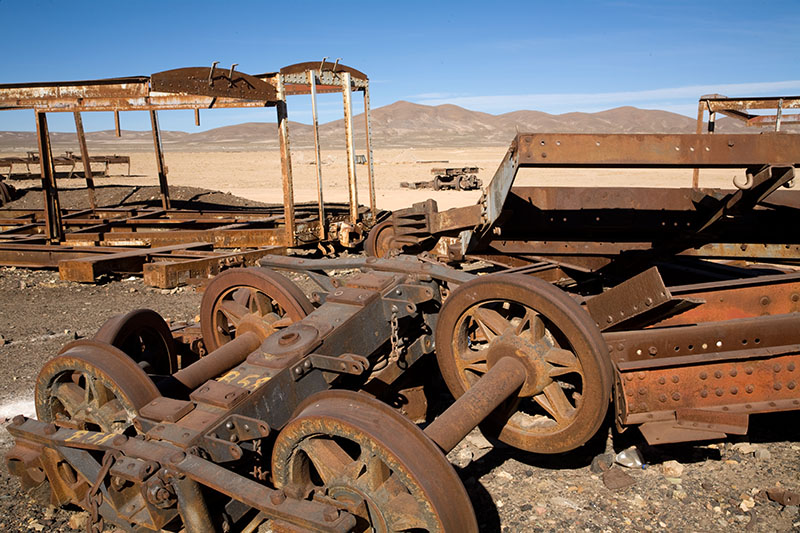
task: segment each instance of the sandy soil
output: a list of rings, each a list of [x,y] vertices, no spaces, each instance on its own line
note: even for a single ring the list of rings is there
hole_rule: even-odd
[[[506,151],[505,147],[481,148],[393,149],[374,150],[374,169],[377,207],[384,209],[396,210],[433,197],[441,209],[474,204],[480,196],[480,191],[454,191],[410,190],[399,187],[400,182],[426,181],[432,178],[430,170],[437,167],[479,166],[484,186],[488,184]],[[249,199],[269,203],[281,203],[283,196],[279,151],[203,153],[170,152],[165,155],[170,185],[200,187],[219,190]],[[566,186],[691,187],[691,170],[637,170],[521,169],[516,181],[519,185]],[[323,196],[325,201],[348,202],[348,182],[345,152],[341,151],[322,151]],[[131,176],[118,175],[127,169],[117,164],[111,167],[112,177],[96,179],[96,184],[158,185],[154,155],[140,152],[131,154]],[[295,202],[317,201],[315,158],[313,150],[293,150],[293,180]],[[701,186],[730,188],[735,170],[708,170],[701,173]],[[365,204],[369,203],[367,166],[357,164],[358,200]],[[85,184],[81,178],[58,180],[61,188],[81,187]]]

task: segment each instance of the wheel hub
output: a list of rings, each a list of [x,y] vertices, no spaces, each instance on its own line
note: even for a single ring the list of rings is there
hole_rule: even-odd
[[[549,374],[551,366],[544,358],[552,347],[543,337],[535,343],[526,338],[507,331],[491,341],[487,349],[487,365],[489,369],[502,358],[511,356],[520,360],[525,365],[527,376],[518,394],[519,397],[530,397],[541,393],[545,387],[553,382]]]

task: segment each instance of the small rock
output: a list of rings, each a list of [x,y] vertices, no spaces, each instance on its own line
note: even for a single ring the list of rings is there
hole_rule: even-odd
[[[136,288],[134,287],[133,287],[129,289],[129,293],[134,293],[136,292]]]
[[[594,457],[591,462],[590,471],[597,474],[604,472],[610,469],[614,462],[614,454],[610,453],[604,453]]]
[[[620,468],[613,467],[603,473],[603,481],[606,487],[611,490],[621,490],[636,484],[635,480],[629,475],[621,470]]]
[[[748,443],[737,443],[732,446],[733,449],[737,451],[741,454],[746,455],[754,453],[758,448],[752,444]]]
[[[677,478],[681,476],[685,469],[683,465],[674,460],[668,460],[662,464],[662,470],[663,474],[667,477]]]
[[[739,506],[740,509],[745,512],[748,512],[755,507],[755,502],[752,498],[748,497],[741,502]]]
[[[44,525],[38,522],[34,521],[28,525],[30,529],[31,529],[38,532],[44,531],[45,527]]]
[[[538,516],[543,516],[546,512],[546,508],[542,506],[538,506],[534,507],[534,510]]]
[[[552,497],[550,500],[550,504],[557,506],[561,506],[573,509],[574,510],[579,510],[580,508],[577,503],[573,502],[573,501],[566,498],[560,497]]]
[[[673,491],[672,496],[673,498],[678,500],[682,500],[686,499],[688,495],[685,491],[681,490],[677,490]]]
[[[0,335],[0,346],[1,346],[5,345],[7,341],[3,335]]]
[[[90,515],[86,512],[81,512],[70,515],[68,522],[68,525],[71,529],[76,530],[85,530]]]
[[[771,454],[769,450],[761,448],[758,448],[754,453],[754,455],[755,459],[760,460],[767,461],[771,459]]]
[[[466,437],[467,442],[473,446],[479,449],[485,449],[492,448],[492,445],[484,436],[479,433],[472,433]]]
[[[505,471],[501,470],[495,473],[495,479],[500,483],[505,483],[512,480],[513,476],[509,473]]]
[[[26,282],[24,281],[20,281],[19,286],[20,289],[25,289],[27,286]]]
[[[473,458],[473,453],[471,450],[464,448],[458,453],[457,458],[457,462],[461,467],[465,466],[471,462]]]
[[[669,477],[665,477],[666,480],[670,483],[674,485],[680,485],[682,482],[681,478]]]

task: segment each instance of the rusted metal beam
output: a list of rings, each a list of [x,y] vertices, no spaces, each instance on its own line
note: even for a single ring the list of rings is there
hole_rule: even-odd
[[[779,166],[792,166],[800,164],[800,134],[761,133],[732,135],[674,134],[518,134],[517,139],[519,150],[519,166],[524,167],[556,167],[627,168],[739,168],[769,164]]]
[[[45,113],[36,111],[36,124],[39,152],[39,157],[46,218],[46,236],[52,243],[63,241],[64,233],[61,217],[60,205],[55,175],[49,132]]]
[[[344,112],[344,120],[346,147],[348,182],[350,209],[350,222],[355,225],[358,221],[358,199],[354,145],[352,117],[352,102],[351,79],[349,71],[342,74],[342,85]]]
[[[207,257],[175,259],[168,257],[162,257],[157,260],[143,265],[144,283],[149,286],[164,288],[170,288],[197,280],[209,278],[217,274],[224,268],[231,267],[250,266],[256,264],[259,259],[267,255],[286,253],[286,247],[280,246],[271,246],[252,250],[225,253],[221,252],[212,254]]]
[[[196,250],[211,250],[213,245],[203,242],[193,242],[195,243],[173,245],[153,248],[144,248],[137,250],[128,250],[110,254],[96,255],[76,259],[60,261],[58,266],[61,279],[65,280],[89,283],[94,283],[99,275],[115,272],[119,273],[126,272],[141,272],[144,264],[155,254],[161,254],[175,251]]]
[[[157,114],[156,110],[150,110],[150,115],[157,169],[163,209],[170,209],[170,204],[169,191],[167,177],[167,168],[164,160],[163,149],[160,131]]]
[[[295,219],[293,185],[292,164],[288,125],[288,112],[285,100],[284,84],[280,76],[277,85],[277,93],[280,101],[276,104],[282,177],[283,196],[285,223],[285,241],[289,247],[295,244]]]
[[[372,213],[373,219],[377,216],[377,212],[375,192],[374,171],[372,145],[371,135],[369,86],[368,83],[363,92],[364,104],[365,132],[365,147],[367,163],[369,193],[370,201],[370,208]]]
[[[74,118],[83,166],[84,176],[87,186],[87,190],[90,207],[94,210],[96,207],[96,203],[91,166],[91,160],[89,155],[84,132],[83,124],[80,112],[74,112]]]
[[[319,127],[317,114],[316,91],[316,74],[314,70],[308,70],[307,74],[310,90],[312,109],[312,123],[314,136],[315,156],[315,164],[317,185],[319,212],[319,218],[321,222],[325,220],[323,197],[322,176],[322,165],[320,148]],[[326,231],[325,224],[321,224],[319,238],[324,240]]]

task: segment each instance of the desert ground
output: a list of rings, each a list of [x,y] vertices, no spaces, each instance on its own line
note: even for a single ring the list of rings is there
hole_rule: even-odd
[[[800,421],[796,413],[753,418],[750,434],[723,442],[648,447],[635,429],[618,435],[610,416],[595,440],[572,454],[545,457],[526,454],[488,442],[476,430],[448,456],[468,489],[481,529],[487,532],[557,531],[686,531],[743,530],[749,532],[800,531],[798,506],[783,506],[767,499],[764,490],[776,487],[800,490]],[[31,414],[32,390],[39,367],[70,339],[91,336],[110,315],[140,307],[151,307],[173,320],[195,320],[201,295],[192,286],[166,291],[144,287],[140,279],[115,279],[96,286],[60,281],[57,273],[0,267],[0,420],[20,412]],[[505,153],[506,148],[383,149],[374,152],[377,205],[385,209],[397,209],[434,197],[441,208],[473,204],[481,191],[462,192],[401,189],[399,182],[430,180],[430,169],[439,166],[478,166],[485,186]],[[254,201],[280,203],[282,198],[279,153],[275,150],[260,152],[166,152],[170,184],[219,190]],[[11,531],[82,531],[84,515],[40,507],[21,491],[16,480],[3,470],[0,476],[0,529]],[[518,184],[550,186],[591,186],[595,185],[685,187],[691,185],[691,171],[594,172],[593,171],[521,171]],[[625,469],[634,485],[619,491],[610,490],[590,465],[596,455],[617,452],[634,445],[643,453],[646,468]],[[344,152],[322,152],[325,201],[347,201],[347,178]],[[119,167],[112,167],[112,177],[96,179],[96,184],[158,185],[153,154],[134,151],[130,176],[119,175]],[[295,201],[317,200],[313,150],[300,150],[293,153]],[[732,171],[702,172],[701,186],[731,187]],[[358,165],[359,202],[368,202],[366,166]],[[83,179],[59,179],[61,188],[81,188]],[[0,454],[10,447],[9,434],[0,428]],[[36,180],[13,180],[16,187],[37,186]]]
[[[456,147],[452,148],[399,148],[375,150],[373,155],[377,207],[384,209],[396,210],[430,198],[435,199],[440,209],[474,204],[480,196],[480,191],[434,191],[430,189],[412,190],[400,187],[401,182],[426,181],[432,179],[431,168],[477,166],[484,186],[488,184],[506,151],[506,147],[485,147],[473,148]],[[280,156],[277,150],[231,152],[165,152],[169,185],[199,187],[226,192],[251,200],[268,203],[281,203],[283,198]],[[690,187],[692,171],[684,169],[663,170],[521,169],[516,181],[518,185],[565,186]],[[325,202],[348,202],[348,181],[345,151],[321,151],[323,196]],[[96,186],[111,184],[144,186],[158,184],[155,158],[151,152],[131,152],[131,175],[120,175],[128,169],[120,165],[112,165],[110,177],[96,179]],[[317,192],[315,158],[313,150],[292,150],[292,165],[295,202],[317,201]],[[736,170],[715,170],[701,171],[700,186],[730,188]],[[356,165],[359,203],[369,203],[367,165]],[[78,188],[86,186],[82,178],[62,179],[57,180],[60,188]],[[12,180],[15,186],[36,186],[36,180]]]

